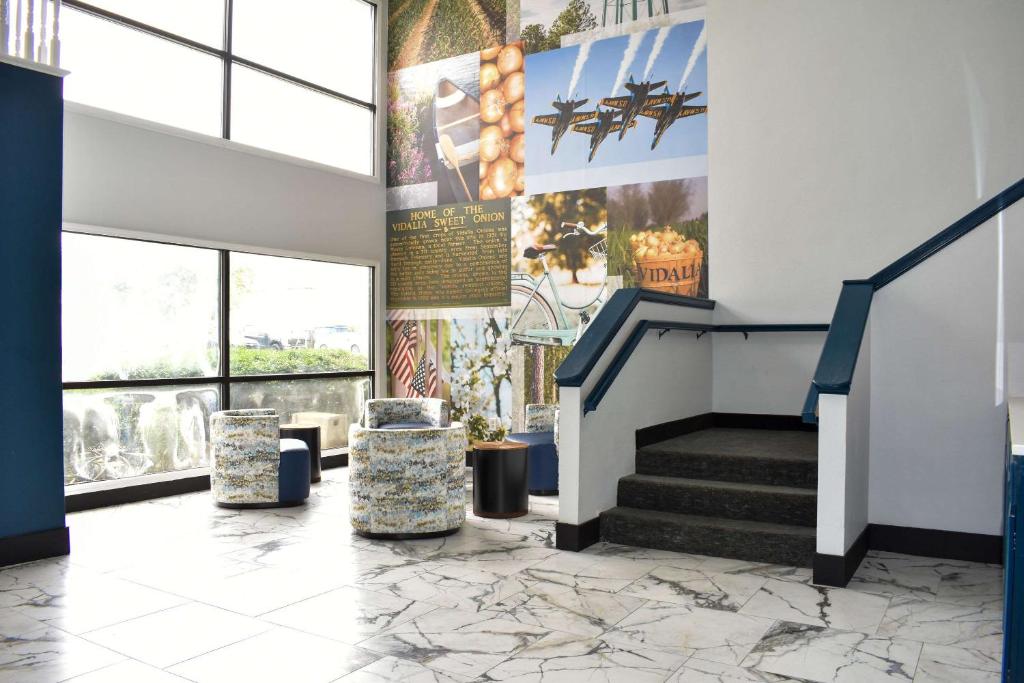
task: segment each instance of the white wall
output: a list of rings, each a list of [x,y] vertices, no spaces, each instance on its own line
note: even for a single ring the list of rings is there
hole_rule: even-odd
[[[719,302],[718,322],[821,322],[831,318],[842,280],[867,277],[1024,175],[1024,80],[1023,2],[1008,0],[778,0],[771,2],[708,0],[710,295]]]
[[[1005,449],[1006,403],[997,387],[1000,383],[997,317],[998,247],[997,223],[994,219],[875,294],[872,310],[872,372],[870,504],[871,521],[875,523],[1000,535],[1002,526],[1002,485]],[[1013,208],[1006,216],[1007,230],[1024,230],[1024,209]],[[1018,263],[1024,262],[1023,251],[1009,256]]]
[[[641,302],[621,327],[604,355],[581,388],[560,388],[560,416],[559,433],[560,521],[578,524],[597,517],[600,512],[615,506],[618,479],[635,471],[635,434],[637,429],[708,412],[712,410],[712,347],[709,333],[697,340],[695,332],[671,331],[659,339],[656,331],[648,332],[594,412],[582,416],[582,404],[639,320],[671,320],[706,324],[711,322],[712,311]]]
[[[800,415],[826,336],[826,332],[753,332],[746,339],[739,333],[715,333],[712,342],[714,351],[713,400],[715,412],[784,415]],[[804,322],[829,323],[830,317],[824,319]]]

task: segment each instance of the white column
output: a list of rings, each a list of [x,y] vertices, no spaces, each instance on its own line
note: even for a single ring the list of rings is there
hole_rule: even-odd
[[[582,404],[581,387],[559,387],[559,432],[558,455],[559,481],[559,522],[577,525],[586,520],[580,518],[580,485]]]

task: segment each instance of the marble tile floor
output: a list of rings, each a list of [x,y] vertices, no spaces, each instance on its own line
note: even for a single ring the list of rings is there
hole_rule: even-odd
[[[837,681],[855,683],[901,681],[966,683],[1000,680],[1002,571],[995,566],[871,552],[847,590],[813,586],[809,570],[606,544],[575,554],[554,549],[557,498],[532,497],[530,515],[513,520],[484,520],[470,514],[460,533],[443,539],[399,542],[371,541],[353,535],[347,521],[347,469],[327,470],[306,507],[275,510],[231,511],[213,507],[206,492],[69,515],[73,550],[72,556],[0,569],[0,683],[44,681],[108,682],[237,681],[402,681],[406,683],[489,681],[601,681],[642,682]]]

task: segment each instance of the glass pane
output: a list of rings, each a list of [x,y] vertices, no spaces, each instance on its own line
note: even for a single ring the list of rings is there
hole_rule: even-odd
[[[365,400],[369,397],[371,378],[341,378],[337,379],[301,379],[281,381],[236,383],[231,386],[231,405],[233,409],[254,408],[272,408],[277,410],[281,424],[295,423],[316,424],[321,427],[321,444],[324,451],[347,446],[349,424],[359,420]]]
[[[64,95],[68,100],[218,137],[221,133],[223,63],[219,58],[65,7],[61,15],[61,66],[72,72],[64,81]]]
[[[239,142],[368,175],[373,174],[373,115],[366,109],[236,64],[232,70],[231,123],[231,138]]]
[[[113,390],[69,390],[64,392],[64,446],[65,484],[116,479],[202,467],[209,465],[209,417],[221,405],[217,385],[195,385],[191,386],[144,388]]]
[[[307,0],[287,5],[269,0],[233,0],[233,53],[271,68],[364,101],[372,101],[374,51],[374,8],[362,0]]]
[[[213,250],[64,232],[62,239],[63,258],[62,271],[62,360],[64,381],[110,380],[212,376],[219,373],[219,254]]]
[[[219,49],[223,46],[224,4],[216,0],[137,0],[89,0],[92,5],[134,20]]]
[[[231,252],[230,368],[232,376],[246,375],[363,370],[369,368],[370,332],[371,269],[367,267],[307,260]]]

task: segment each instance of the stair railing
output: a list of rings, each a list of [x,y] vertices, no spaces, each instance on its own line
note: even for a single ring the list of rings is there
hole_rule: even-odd
[[[844,281],[821,355],[802,410],[803,421],[810,423],[817,422],[819,395],[846,395],[850,393],[874,292],[886,286],[1014,204],[1024,196],[1024,178],[1022,178],[951,225],[867,279]]]

